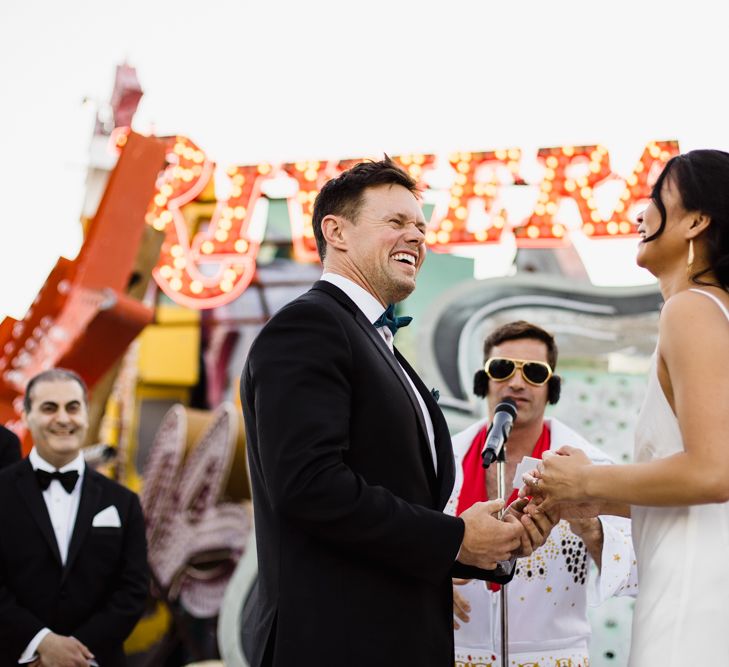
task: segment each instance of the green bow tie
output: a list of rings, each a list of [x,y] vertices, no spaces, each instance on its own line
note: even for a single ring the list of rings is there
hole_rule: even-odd
[[[397,332],[398,328],[408,326],[411,322],[413,318],[409,316],[402,316],[398,317],[394,316],[395,304],[390,304],[384,312],[374,323],[374,327],[379,328],[384,326],[388,327],[394,336]]]

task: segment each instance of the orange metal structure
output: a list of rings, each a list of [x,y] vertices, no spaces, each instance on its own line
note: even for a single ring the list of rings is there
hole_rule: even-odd
[[[139,276],[134,275],[134,265],[145,228],[144,216],[155,189],[156,180],[165,163],[165,144],[161,139],[130,133],[113,170],[95,216],[89,225],[83,247],[74,261],[60,258],[22,321],[7,317],[0,325],[0,422],[6,423],[22,437],[26,434],[18,420],[25,385],[32,376],[45,369],[57,366],[70,368],[80,374],[92,390],[94,385],[124,352],[128,346],[153,317],[154,310],[128,295],[127,290]]]

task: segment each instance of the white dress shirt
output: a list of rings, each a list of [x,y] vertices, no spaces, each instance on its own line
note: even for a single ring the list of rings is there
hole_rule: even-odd
[[[368,320],[373,323],[382,315],[385,309],[377,299],[363,288],[347,278],[331,272],[325,272],[320,279],[334,285],[343,291],[363,313]],[[434,466],[437,471],[437,459],[434,440],[434,429],[431,417],[423,399],[409,375],[398,362],[404,375],[407,379],[417,400],[425,422],[430,450]],[[389,347],[394,355],[393,334],[387,326],[376,328]]]
[[[59,469],[59,472],[76,471],[80,474],[72,493],[67,493],[60,481],[54,479],[42,494],[52,525],[63,564],[65,565],[67,559],[69,546],[74,527],[81,496],[81,490],[85,467],[84,456],[80,453],[73,461]],[[52,631],[48,628],[44,628],[38,632],[25,649],[18,662],[22,664],[31,662],[37,658],[36,651],[42,640]],[[49,472],[53,472],[57,469],[42,458],[34,447],[31,451],[28,458],[34,470],[39,469]]]

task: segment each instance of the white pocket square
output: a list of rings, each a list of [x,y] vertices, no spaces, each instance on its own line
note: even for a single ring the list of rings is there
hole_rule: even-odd
[[[92,527],[121,527],[121,520],[116,507],[112,505],[105,508],[95,515],[92,521]]]

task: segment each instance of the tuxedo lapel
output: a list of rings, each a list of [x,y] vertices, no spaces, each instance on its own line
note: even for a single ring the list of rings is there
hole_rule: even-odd
[[[325,281],[318,281],[312,288],[323,291],[332,296],[343,306],[353,314],[356,322],[365,334],[375,346],[377,350],[393,371],[405,390],[417,417],[422,437],[428,442],[427,430],[424,418],[418,402],[398,360],[377,330],[356,305],[344,292],[337,287]],[[427,467],[430,473],[433,473],[432,457],[428,449],[428,463]]]
[[[26,504],[33,518],[59,565],[62,565],[61,556],[46,505],[32,467],[29,461],[25,460],[18,472],[15,480],[20,496]]]
[[[439,486],[439,480],[442,455],[436,451],[439,471],[434,470],[432,454],[430,449],[425,418],[411,386],[404,373],[409,373],[411,378],[417,378],[417,375],[398,352],[393,353],[377,330],[360,309],[344,292],[334,285],[325,281],[317,281],[312,289],[325,292],[336,300],[338,304],[350,312],[359,327],[391,369],[404,389],[418,422],[420,430],[420,452],[434,501],[440,502],[440,498],[443,494]],[[443,501],[443,507],[450,494],[450,488]],[[448,456],[452,459],[452,452]],[[433,397],[427,396],[432,401]]]
[[[80,550],[82,544],[91,525],[95,512],[98,508],[101,492],[99,481],[87,466],[84,473],[79,505],[69,547],[68,554],[62,580],[64,580]]]
[[[441,410],[433,396],[427,389],[421,379],[403,356],[398,353],[398,358],[402,366],[409,375],[420,394],[429,412],[433,426],[437,465],[437,489],[434,495],[439,509],[443,508],[450,496],[455,478],[455,470],[451,440],[446,421]]]
[[[360,313],[355,316],[355,320],[374,344],[381,355],[388,364],[397,377],[406,392],[412,406],[415,411],[421,431],[422,437],[428,440],[426,424],[418,402],[413,392],[412,387],[405,376],[403,369],[396,356],[389,348],[382,337],[369,321]],[[429,458],[432,462],[432,457],[429,453]],[[428,467],[432,470],[432,463]]]

